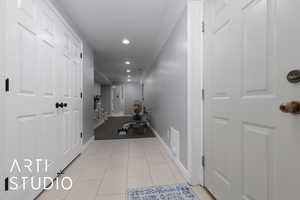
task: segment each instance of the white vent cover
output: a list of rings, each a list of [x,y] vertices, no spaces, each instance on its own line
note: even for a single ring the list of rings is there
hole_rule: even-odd
[[[171,150],[174,156],[179,159],[180,145],[180,135],[179,131],[178,131],[172,127],[170,129],[170,140]]]

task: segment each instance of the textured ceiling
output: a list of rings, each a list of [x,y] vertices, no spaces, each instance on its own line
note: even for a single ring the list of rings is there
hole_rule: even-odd
[[[186,5],[186,0],[57,0],[56,2],[67,14],[92,46],[95,51],[95,69],[100,75],[96,75],[94,79],[102,79],[97,82],[102,82],[105,76],[112,82],[127,81],[127,76],[126,69],[130,67],[131,71],[132,81],[139,81],[145,69],[152,65],[162,46],[164,44]],[[132,43],[126,46],[121,43],[123,38],[128,38]],[[127,60],[131,61],[131,65],[126,65],[123,63]]]

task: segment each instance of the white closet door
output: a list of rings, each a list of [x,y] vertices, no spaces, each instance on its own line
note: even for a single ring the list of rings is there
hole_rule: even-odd
[[[0,162],[3,164],[0,164],[0,188],[4,188],[5,188],[4,183],[5,176],[4,172],[5,150],[4,146],[5,142],[4,115],[5,115],[4,110],[4,106],[5,106],[4,102],[5,98],[5,86],[4,84],[0,84],[0,133]],[[5,73],[4,60],[5,56],[4,43],[4,38],[5,28],[4,25],[0,26],[0,82],[4,83],[5,79]],[[4,3],[6,1],[0,0],[0,1],[0,24],[5,24],[4,23],[5,12]],[[4,189],[0,190],[0,199],[5,199],[4,194],[5,196],[5,192]]]
[[[4,94],[4,87],[0,87],[1,91],[3,91],[3,92],[0,93],[0,114],[1,112],[0,121],[0,160],[1,161],[0,168],[0,180],[1,180],[0,184],[0,188],[2,188],[0,191],[0,199],[4,199],[5,191],[2,189],[5,188],[5,178],[6,178],[4,170],[5,166],[5,139],[4,114]],[[0,80],[3,81],[4,81],[2,74],[3,71],[0,68],[0,73],[1,75]],[[0,67],[1,68],[1,64]]]
[[[58,134],[57,129],[58,111],[55,106],[57,100],[56,75],[57,71],[55,63],[55,53],[56,49],[55,42],[55,17],[50,8],[45,5],[44,1],[24,0],[7,0],[7,36],[6,40],[7,60],[6,64],[7,68],[7,76],[10,80],[10,87],[9,91],[6,95],[6,122],[7,127],[6,132],[7,163],[6,167],[10,167],[15,158],[21,165],[21,174],[15,170],[12,174],[6,169],[10,177],[14,176],[19,177],[33,177],[46,176],[55,177],[58,168],[57,164]],[[34,191],[30,185],[26,185],[26,190],[21,189],[23,182],[18,182],[20,188],[19,192],[13,191],[8,191],[9,199],[32,199],[39,191]],[[48,160],[49,168],[47,172],[43,169],[44,164],[40,165],[40,173],[37,173],[37,168],[33,166],[33,172],[31,173],[22,166],[25,164],[24,159],[29,159],[33,161],[40,159]]]
[[[2,86],[0,86],[0,91],[1,89],[0,96],[0,137],[0,163],[1,161],[0,168],[0,180],[1,180],[0,184],[0,188],[5,188],[4,182],[5,178],[6,177],[4,172],[5,162],[5,140],[4,113],[4,92],[5,90],[4,85]],[[3,74],[3,64],[2,66],[0,62],[0,81],[4,82],[5,80]],[[0,190],[0,199],[4,199],[4,189]],[[0,52],[1,54],[1,50]]]
[[[61,145],[62,154],[61,157],[61,169],[64,169],[80,152],[81,148],[82,116],[82,101],[81,97],[82,77],[82,60],[80,56],[81,52],[81,42],[77,41],[66,27],[63,27],[61,32],[62,44],[62,49],[60,57],[60,74],[61,72],[60,81],[61,88],[60,97],[61,101],[64,105],[64,108],[60,110],[62,114],[61,119],[62,140]]]
[[[58,118],[59,112],[55,105],[58,101],[59,93],[59,86],[57,86],[59,70],[57,64],[57,57],[56,52],[58,49],[57,40],[58,36],[57,35],[58,19],[49,5],[43,1],[37,1],[38,3],[37,10],[39,38],[38,61],[38,68],[40,68],[39,74],[41,79],[39,89],[39,93],[41,96],[41,113],[43,114],[42,125],[42,132],[39,139],[39,157],[49,161],[49,169],[45,176],[55,177],[58,171],[58,159],[59,155],[58,146],[58,142],[60,139],[60,131],[58,125]]]
[[[207,161],[205,179],[206,185],[218,200],[270,200],[299,199],[300,192],[298,188],[300,176],[300,161],[299,157],[300,147],[300,115],[280,112],[280,104],[295,101],[300,101],[300,83],[290,83],[287,79],[287,74],[292,70],[300,70],[300,61],[299,57],[300,47],[300,27],[299,23],[300,13],[300,5],[298,1],[254,0],[211,0],[206,2],[205,10],[207,27],[205,35],[206,39],[205,87],[207,88],[207,95],[205,105],[205,132],[206,142],[205,149]]]
[[[0,184],[0,188],[2,188],[0,191],[0,199],[6,199],[4,195],[5,195],[5,192],[3,188],[6,188],[5,187],[5,181],[4,181],[6,177],[4,171],[5,164],[4,166],[5,160],[5,150],[4,145],[5,140],[4,123],[1,123],[0,124],[1,129],[0,134],[0,139],[1,137],[0,144],[0,159],[2,164],[0,166],[0,178],[1,180]],[[0,113],[3,113],[3,111],[4,110],[0,109]],[[0,101],[0,107],[3,106]],[[0,120],[3,122],[3,118],[2,120],[0,116]],[[2,95],[1,97],[3,99],[4,99]]]

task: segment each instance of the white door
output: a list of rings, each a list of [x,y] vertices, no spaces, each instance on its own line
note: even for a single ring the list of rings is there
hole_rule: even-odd
[[[4,150],[5,150],[4,146],[5,136],[4,127],[5,123],[4,122],[4,110],[5,103],[4,105],[5,95],[5,86],[4,84],[0,84],[0,133],[0,159],[1,163],[5,160],[5,154]],[[4,38],[5,28],[4,25],[0,26],[0,82],[4,83],[5,81],[5,77],[4,58],[5,58],[4,53],[5,52],[4,45]],[[0,190],[0,199],[5,199],[4,195],[5,191],[4,192],[3,188],[5,188],[5,182],[2,180],[5,180],[4,168],[4,164],[1,164],[0,165],[0,178],[1,182],[0,183],[0,187],[3,190]],[[0,0],[0,24],[5,24],[4,23],[4,14],[5,16],[4,0]]]
[[[79,42],[73,37],[71,33],[67,28],[68,27],[61,26],[60,36],[62,44],[60,49],[59,62],[60,79],[59,83],[60,87],[60,97],[63,108],[60,108],[60,112],[61,114],[60,119],[61,137],[61,143],[60,141],[62,155],[61,156],[61,163],[60,167],[62,171],[80,152],[82,141],[81,142],[82,124],[82,101],[81,97],[82,85],[82,60],[80,55],[82,51],[81,50],[81,42]]]
[[[11,190],[7,193],[9,199],[32,199],[42,190],[34,191],[28,178],[26,181],[25,190],[22,189],[23,183],[21,177],[34,178],[34,183],[38,183],[37,178],[46,176],[55,177],[58,170],[57,155],[59,135],[57,131],[58,117],[59,113],[54,104],[58,101],[58,96],[56,84],[57,80],[57,71],[55,63],[56,55],[56,45],[55,41],[56,37],[56,19],[53,12],[43,1],[25,0],[7,0],[6,43],[6,77],[9,78],[9,90],[6,94],[5,110],[6,138],[5,142],[6,146],[6,156],[5,171],[8,177],[18,176],[18,184],[19,188],[18,192]],[[21,168],[21,173],[15,167],[13,173],[9,171],[14,160],[17,160]],[[28,159],[32,161],[31,171],[23,166],[29,162],[23,159]],[[43,159],[38,170],[36,163],[36,159]],[[45,159],[48,163],[48,171],[45,171]]]
[[[4,129],[4,125],[3,121],[4,121],[0,116],[0,128],[1,126],[0,136],[1,140],[0,141],[0,159],[2,164],[0,166],[0,177],[1,181],[0,184],[0,188],[2,188],[2,190],[0,190],[0,199],[5,199],[4,194],[5,196],[5,179],[6,177],[4,171],[4,164],[3,164],[5,160],[5,151],[4,144],[5,138]],[[0,99],[0,106],[0,107],[4,105],[2,103]],[[0,109],[0,113],[3,113],[3,109]],[[1,98],[2,99],[4,99],[2,95]]]
[[[300,42],[299,38],[300,32],[299,17],[300,4],[298,1],[284,0],[214,0],[205,2],[205,20],[206,24],[205,43],[205,86],[206,90],[205,113],[205,151],[206,157],[205,184],[218,200],[270,200],[299,199],[300,192],[298,188],[300,176],[300,159],[298,159],[300,151],[300,116],[281,112],[279,108],[281,103],[293,101],[300,101],[300,85],[289,83],[286,78],[289,71],[293,69],[300,69]]]
[[[44,175],[46,176],[55,177],[58,171],[58,159],[59,155],[58,146],[58,142],[60,139],[60,131],[58,125],[59,121],[58,120],[59,111],[56,107],[56,103],[59,99],[59,92],[60,86],[56,84],[59,82],[58,75],[60,72],[58,66],[56,65],[57,59],[58,41],[57,43],[58,34],[57,30],[58,24],[58,19],[51,7],[44,1],[37,1],[37,19],[39,40],[38,55],[38,63],[37,67],[39,67],[40,84],[38,88],[42,97],[41,102],[42,106],[40,107],[42,114],[44,117],[42,127],[42,132],[39,138],[38,145],[39,143],[38,150],[40,158],[49,160],[50,164],[50,170]]]
[[[5,88],[0,86],[1,91],[0,94],[0,114],[1,112],[0,121],[0,162],[1,160],[0,169],[0,180],[1,180],[0,184],[0,188],[2,188],[0,191],[0,199],[6,199],[4,198],[5,192],[6,191],[2,189],[4,188],[5,190],[5,179],[6,177],[4,172],[5,160],[5,143],[4,120],[4,94]],[[0,68],[0,79],[2,81],[4,81],[3,71]],[[1,68],[2,68],[1,66],[3,66],[4,65],[0,65],[0,67]]]

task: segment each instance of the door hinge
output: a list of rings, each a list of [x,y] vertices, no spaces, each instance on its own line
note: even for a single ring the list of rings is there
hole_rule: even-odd
[[[5,189],[4,187],[5,191],[8,191],[9,189],[9,178],[7,176],[5,179],[5,185],[4,183],[5,187]]]
[[[204,34],[205,30],[205,23],[206,22],[202,21],[202,31]]]
[[[80,134],[80,138],[83,138],[83,133],[81,132]]]
[[[83,93],[81,91],[80,96],[81,100],[83,97]]]
[[[80,53],[80,57],[82,60],[83,56],[83,53]]]
[[[202,167],[205,168],[205,156],[202,156]]]
[[[8,92],[9,92],[10,88],[9,82],[10,84],[9,78],[8,78],[6,79],[5,80],[5,91]]]
[[[202,100],[205,100],[205,89],[203,87],[202,92]]]

